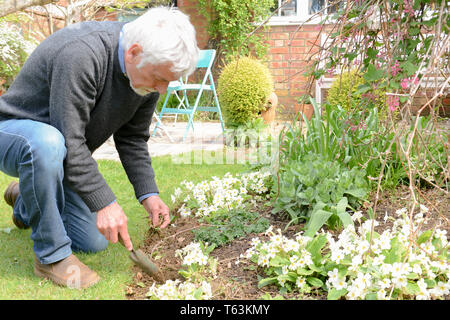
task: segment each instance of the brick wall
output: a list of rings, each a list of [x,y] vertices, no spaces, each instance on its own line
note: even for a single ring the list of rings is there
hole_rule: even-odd
[[[261,32],[264,36],[269,46],[268,55],[268,66],[274,79],[275,85],[275,91],[282,106],[279,115],[284,118],[297,111],[299,107],[298,99],[308,91],[308,78],[303,75],[310,65],[309,58],[312,54],[316,53],[320,42],[318,36],[319,32],[316,25],[307,25],[299,29],[298,26],[290,25],[288,26],[270,26],[265,30]]]
[[[177,0],[177,6],[179,10],[188,15],[192,24],[193,24],[196,30],[196,36],[199,48],[204,49],[208,48],[209,36],[207,30],[207,22],[204,16],[200,14],[198,7],[198,0]]]

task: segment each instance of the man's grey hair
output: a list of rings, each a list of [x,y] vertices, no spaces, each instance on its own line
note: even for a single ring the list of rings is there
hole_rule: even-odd
[[[126,52],[134,42],[138,44],[143,48],[142,59],[137,67],[139,68],[148,64],[157,65],[169,62],[173,64],[171,71],[177,73],[181,76],[189,75],[195,70],[198,58],[199,50],[197,45],[195,29],[189,20],[188,16],[178,10],[165,7],[150,8],[146,13],[139,17],[135,20],[124,25],[122,44]]]

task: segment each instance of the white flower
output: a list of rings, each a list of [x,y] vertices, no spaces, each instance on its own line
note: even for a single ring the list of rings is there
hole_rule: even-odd
[[[289,270],[288,271],[288,266],[286,265],[285,264],[282,268],[282,274],[287,274]]]
[[[391,282],[389,278],[384,278],[378,281],[378,285],[379,285],[381,289],[386,289],[390,287],[391,286]]]
[[[384,261],[385,257],[384,255],[380,255],[376,256],[373,260],[373,263],[371,263],[375,266],[381,265]]]
[[[340,250],[335,250],[337,251],[333,251],[331,255],[331,260],[334,261],[339,264],[342,260],[343,258],[344,260],[344,255],[342,251]]]
[[[334,287],[338,290],[344,289],[347,288],[347,285],[345,277],[344,278],[340,278],[334,282]]]
[[[377,299],[380,300],[385,300],[387,299],[386,295],[386,291],[382,288],[378,290],[377,293]]]
[[[423,214],[428,212],[429,210],[427,207],[421,204],[420,205],[420,213],[421,213]]]
[[[333,270],[328,272],[328,276],[330,280],[330,281],[334,282],[338,280],[338,270],[339,269],[335,268]]]
[[[296,281],[296,284],[298,288],[303,288],[303,287],[306,283],[306,282],[305,278],[299,276]]]
[[[358,211],[354,213],[353,214],[351,217],[351,218],[353,221],[360,220],[362,217],[362,211]]]

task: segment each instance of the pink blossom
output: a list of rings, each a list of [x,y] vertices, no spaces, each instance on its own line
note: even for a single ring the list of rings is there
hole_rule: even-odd
[[[392,75],[395,76],[401,71],[401,68],[399,67],[399,63],[396,59],[394,66],[392,66],[391,71]]]
[[[412,7],[411,0],[403,0],[404,4],[404,11],[407,15],[408,13],[412,18],[414,15],[414,11]]]
[[[410,84],[414,82],[414,86],[415,85],[417,86],[419,82],[418,77],[417,79],[416,75],[413,75],[413,76],[409,78],[405,78],[401,80],[401,86],[403,90],[406,90],[410,85]]]
[[[408,88],[409,84],[409,79],[405,78],[401,80],[401,86],[403,90],[406,90]]]
[[[395,96],[394,97],[390,96],[388,99],[388,104],[389,110],[393,112],[394,111],[399,107],[399,98]]]

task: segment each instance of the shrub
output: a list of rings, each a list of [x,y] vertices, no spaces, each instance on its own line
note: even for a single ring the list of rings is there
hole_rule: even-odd
[[[288,212],[292,223],[297,223],[303,220],[307,221],[307,235],[311,236],[326,223],[332,228],[343,225],[351,224],[351,218],[346,208],[357,209],[367,193],[368,185],[365,179],[365,172],[355,167],[350,170],[335,161],[330,161],[316,154],[305,155],[302,161],[291,160],[280,169],[279,176],[279,194],[274,204],[273,213]]]
[[[236,127],[250,122],[258,117],[260,112],[264,109],[268,99],[273,90],[273,80],[268,68],[255,58],[246,57],[234,60],[224,67],[218,80],[218,90],[220,103],[223,110],[224,118],[226,125]]]
[[[352,113],[363,110],[367,111],[375,106],[384,111],[383,114],[387,111],[385,100],[385,91],[380,89],[374,91],[373,94],[363,94],[358,88],[366,83],[366,81],[361,74],[356,70],[348,72],[344,72],[335,79],[332,84],[330,90],[329,88],[327,99],[328,103],[334,106],[340,106],[345,110]]]
[[[257,1],[251,0],[216,0],[212,1],[206,0],[198,0],[199,11],[207,20],[208,32],[211,38],[217,41],[218,47],[223,53],[226,59],[238,54],[245,55],[252,51],[259,57],[261,57],[266,54],[267,46],[262,35],[258,33],[252,32],[256,27],[254,23],[266,18],[269,13],[269,9],[273,4],[273,0],[261,0]]]
[[[2,87],[8,89],[28,57],[34,47],[33,43],[23,38],[18,28],[5,22],[0,21],[0,92],[2,91]],[[2,85],[2,79],[4,82]]]

